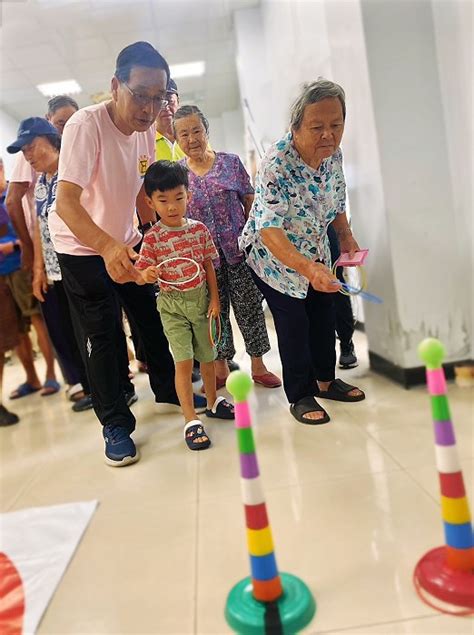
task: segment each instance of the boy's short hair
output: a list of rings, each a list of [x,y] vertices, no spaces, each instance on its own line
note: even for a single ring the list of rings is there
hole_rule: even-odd
[[[155,191],[159,191],[164,192],[183,185],[187,190],[189,186],[188,168],[183,164],[166,160],[161,160],[155,162],[149,166],[145,175],[144,182],[144,186],[147,196],[151,197]]]

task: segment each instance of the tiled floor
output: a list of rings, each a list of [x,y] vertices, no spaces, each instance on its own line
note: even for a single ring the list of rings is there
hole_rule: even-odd
[[[132,407],[139,421],[135,437],[143,456],[138,464],[122,469],[111,469],[102,462],[102,444],[99,427],[92,412],[73,414],[62,393],[46,399],[35,395],[7,405],[21,416],[20,424],[0,431],[1,453],[1,511],[98,498],[100,505],[41,623],[39,634],[220,634],[229,632],[223,614],[226,596],[233,584],[248,574],[248,569],[235,437],[231,422],[207,423],[214,445],[208,452],[192,453],[184,447],[179,416],[156,416],[146,376],[135,377],[139,401]],[[419,601],[411,582],[414,565],[425,552],[443,541],[428,395],[422,387],[407,391],[368,371],[364,336],[356,333],[360,368],[340,373],[343,378],[353,380],[367,391],[367,401],[356,404],[325,402],[333,420],[327,425],[313,428],[296,423],[289,414],[282,390],[255,389],[252,401],[257,448],[279,567],[303,578],[314,592],[318,606],[316,617],[306,633],[423,634],[473,634],[473,621],[438,614]],[[449,384],[449,394],[464,476],[473,507],[473,392]],[[18,365],[6,367],[5,395],[23,378]],[[267,358],[273,371],[280,371],[275,350]],[[237,360],[247,365],[243,354]]]

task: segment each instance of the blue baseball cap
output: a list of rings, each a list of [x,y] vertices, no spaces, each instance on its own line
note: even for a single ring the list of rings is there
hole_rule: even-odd
[[[26,145],[32,142],[36,137],[46,135],[59,136],[57,129],[48,121],[46,119],[39,117],[31,117],[21,121],[18,131],[18,137],[12,144],[7,147],[7,153],[14,154],[20,151]]]

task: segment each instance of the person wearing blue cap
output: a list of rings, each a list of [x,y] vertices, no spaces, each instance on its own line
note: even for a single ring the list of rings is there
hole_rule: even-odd
[[[28,163],[22,153],[18,153],[17,158],[10,176],[9,185],[5,204],[6,204],[11,221],[22,244],[21,256],[22,266],[24,270],[32,271],[33,265],[33,246],[32,242],[33,230],[36,219],[36,207],[34,197],[34,190],[36,182],[36,172]],[[68,95],[56,95],[49,100],[45,118],[53,124],[61,135],[66,122],[79,108],[77,102]]]
[[[68,303],[62,284],[58,261],[51,242],[48,225],[48,217],[54,204],[57,184],[57,171],[61,139],[57,129],[48,120],[38,117],[30,117],[20,123],[17,139],[7,147],[7,151],[12,154],[22,152],[25,159],[38,174],[35,190],[37,217],[34,234],[33,294],[41,303],[42,313],[65,379],[70,388],[69,393],[75,392],[82,399],[90,393],[85,370],[74,334]],[[87,407],[78,410],[91,408],[92,404],[86,400]]]
[[[18,399],[39,391],[42,396],[49,396],[59,391],[60,385],[56,378],[54,353],[38,302],[32,293],[31,273],[21,267],[20,250],[15,254],[11,254],[3,263],[0,271],[3,281],[7,286],[21,316],[20,341],[19,355],[22,360],[27,376],[26,381],[18,386],[10,395],[10,399]],[[30,324],[32,324],[38,337],[38,343],[46,363],[46,378],[42,387],[37,375],[33,361],[31,345],[28,335]],[[6,149],[9,153],[15,153],[19,151],[23,144],[29,142],[33,139],[31,125],[31,118],[20,124],[18,132],[18,139]],[[46,120],[42,120],[40,131],[57,136],[57,131]],[[10,228],[9,241],[18,242],[18,238],[12,225]]]
[[[56,139],[59,147],[59,134],[56,128],[49,122],[45,119],[40,117],[31,117],[26,119],[25,119],[20,123],[17,135],[17,139],[7,147],[7,152],[11,154],[15,154],[20,151],[26,146],[30,145],[38,137],[50,137],[56,141]]]

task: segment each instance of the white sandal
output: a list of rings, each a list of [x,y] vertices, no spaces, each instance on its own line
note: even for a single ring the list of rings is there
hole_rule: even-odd
[[[66,389],[66,396],[69,400],[73,402],[77,401],[77,399],[74,399],[75,396],[84,391],[81,383],[77,383],[77,384],[70,386]]]

